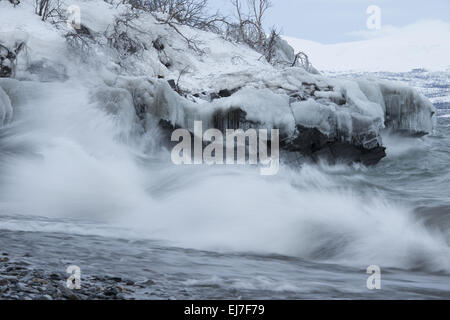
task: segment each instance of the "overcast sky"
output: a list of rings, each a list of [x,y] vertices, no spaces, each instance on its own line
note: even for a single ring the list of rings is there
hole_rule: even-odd
[[[282,34],[289,36],[326,43],[332,43],[357,40],[356,32],[367,29],[366,24],[368,16],[365,12],[370,5],[380,6],[382,26],[404,26],[420,20],[439,20],[450,22],[450,0],[272,0],[274,6],[270,9],[265,24],[269,26],[275,25],[282,29]],[[211,7],[218,8],[224,12],[231,13],[231,7],[228,0],[211,0]]]

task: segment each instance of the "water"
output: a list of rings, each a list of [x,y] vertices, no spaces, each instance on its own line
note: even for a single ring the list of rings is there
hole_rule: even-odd
[[[112,275],[132,278],[136,281],[154,280],[155,284],[148,288],[137,288],[129,297],[162,299],[173,298],[243,299],[326,298],[450,298],[450,199],[449,195],[450,131],[450,112],[448,75],[415,72],[404,74],[379,74],[375,76],[410,83],[430,97],[439,109],[437,131],[428,137],[410,138],[385,133],[388,157],[375,167],[309,164],[294,168],[284,166],[276,177],[261,177],[257,168],[223,167],[175,167],[167,162],[168,152],[156,152],[155,131],[142,138],[134,138],[132,125],[106,115],[90,104],[87,89],[76,85],[44,84],[31,100],[23,102],[16,116],[16,122],[1,130],[0,248],[15,257],[30,256],[26,260],[39,268],[62,273],[69,264],[81,266],[83,276]],[[382,272],[382,289],[371,291],[366,286],[368,265],[379,265]]]

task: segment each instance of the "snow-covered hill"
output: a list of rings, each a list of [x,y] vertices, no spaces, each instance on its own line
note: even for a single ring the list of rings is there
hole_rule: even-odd
[[[397,130],[421,134],[432,132],[435,109],[431,103],[413,89],[374,79],[341,80],[310,73],[300,67],[273,67],[259,53],[242,44],[227,41],[220,35],[180,25],[169,25],[148,12],[130,12],[128,6],[119,1],[113,2],[73,0],[71,4],[80,6],[82,28],[74,30],[63,21],[56,24],[42,21],[34,12],[33,1],[24,1],[14,8],[9,1],[0,1],[0,42],[3,46],[4,79],[0,79],[0,106],[5,124],[24,116],[46,134],[35,134],[40,137],[67,135],[65,128],[70,127],[80,131],[98,129],[96,114],[100,112],[102,125],[108,128],[106,135],[113,137],[131,137],[136,140],[165,123],[164,128],[182,127],[192,129],[194,120],[202,120],[205,126],[225,129],[222,124],[237,128],[278,128],[283,138],[283,147],[292,152],[313,157],[338,158],[343,157],[347,160],[375,163],[385,155],[380,132],[387,126]],[[278,48],[288,57],[293,55],[293,49],[281,42]],[[82,145],[92,141],[76,134],[69,137]],[[334,59],[330,59],[330,66],[340,63]],[[312,53],[313,62],[320,57]],[[92,149],[103,143],[98,142]]]
[[[333,44],[325,44],[289,37],[284,37],[296,51],[303,51],[308,54],[317,69],[327,71],[364,71],[375,72],[379,71],[398,72],[406,72],[420,67],[434,71],[442,71],[450,67],[450,24],[442,21],[423,21],[403,28],[390,28],[382,29],[374,38],[367,40]]]

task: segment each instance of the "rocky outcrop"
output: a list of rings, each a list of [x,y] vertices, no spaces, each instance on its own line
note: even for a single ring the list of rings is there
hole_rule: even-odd
[[[356,82],[348,81],[329,83],[319,75],[315,83],[300,82],[299,89],[294,92],[280,89],[274,90],[270,87],[256,88],[250,84],[238,89],[222,89],[212,101],[207,94],[192,94],[188,92],[182,95],[177,92],[163,79],[149,78],[118,78],[111,86],[121,90],[128,90],[132,97],[136,114],[144,123],[147,116],[159,122],[166,138],[170,140],[170,131],[176,128],[185,128],[192,131],[194,121],[202,121],[205,129],[213,128],[218,129],[225,133],[227,129],[280,129],[280,145],[285,151],[295,153],[315,161],[323,160],[333,163],[341,161],[348,163],[357,162],[373,166],[387,155],[381,136],[381,131],[387,127],[397,130],[408,127],[410,132],[432,132],[433,107],[429,102],[412,89],[375,82],[365,82],[360,85]]]
[[[69,77],[67,70],[75,69],[84,77],[92,77],[91,100],[104,112],[114,117],[123,129],[140,133],[154,129],[156,122],[166,131],[175,128],[185,128],[192,131],[194,121],[203,121],[204,129],[216,128],[224,132],[228,129],[279,129],[282,149],[315,160],[324,159],[331,162],[342,161],[375,164],[386,155],[381,136],[382,130],[389,128],[397,132],[420,135],[432,132],[435,110],[431,103],[413,89],[377,80],[361,80],[329,79],[306,67],[283,63],[273,65],[262,59],[260,54],[247,46],[226,41],[220,35],[183,26],[176,30],[159,22],[150,14],[143,12],[129,18],[125,27],[119,18],[126,14],[127,6],[114,9],[100,1],[98,6],[104,6],[105,20],[98,24],[88,9],[84,11],[85,25],[77,31],[76,36],[86,40],[86,44],[95,55],[84,57],[83,66],[75,66],[75,60],[67,59],[62,53],[69,43],[55,29],[52,44],[60,49],[57,53],[49,46],[43,46],[38,56],[30,56],[22,78],[38,82],[63,82]],[[0,54],[2,68],[0,75],[9,77],[13,74],[15,59],[26,43],[11,32],[3,38]],[[295,59],[294,50],[282,40],[275,42],[274,60],[287,62]],[[0,90],[0,104],[4,121],[11,116],[11,103]],[[38,43],[30,40],[31,53]],[[84,71],[96,66],[98,72]],[[197,42],[185,39],[202,39]],[[11,101],[16,98],[10,94]]]
[[[362,163],[366,165],[376,165],[380,160],[386,156],[386,148],[379,144],[371,146],[365,147],[361,145],[349,143],[331,139],[316,128],[308,128],[300,126],[297,126],[297,133],[295,137],[290,139],[281,146],[291,152],[298,152],[302,155],[309,157],[314,161],[322,160],[333,164],[337,162],[352,163]]]
[[[376,135],[370,136],[376,141],[372,144],[351,143],[337,137],[332,138],[326,135],[316,128],[310,128],[300,125],[296,125],[296,129],[294,135],[286,135],[285,132],[281,138],[280,147],[286,151],[299,154],[314,161],[322,160],[333,164],[339,161],[347,163],[362,163],[366,165],[375,165],[386,156],[386,148],[379,143]],[[256,122],[246,120],[247,113],[238,108],[225,111],[219,110],[213,114],[213,127],[220,130],[225,133],[226,129],[241,129],[246,130],[250,128],[261,128],[261,124]],[[371,132],[361,130],[362,133],[369,135]],[[165,129],[168,128],[166,123]]]

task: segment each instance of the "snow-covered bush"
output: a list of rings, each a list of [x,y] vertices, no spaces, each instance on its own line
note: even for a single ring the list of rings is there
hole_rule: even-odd
[[[238,19],[239,34],[240,40],[255,48],[259,48],[263,47],[266,40],[266,34],[263,27],[263,22],[266,12],[272,5],[271,0],[248,0],[244,9],[243,4],[241,0],[230,0],[235,9]]]
[[[124,58],[130,55],[138,55],[145,49],[145,45],[133,36],[131,22],[139,17],[139,14],[136,12],[131,12],[129,11],[115,18],[114,25],[105,32],[109,46],[117,50],[120,56]]]
[[[235,41],[244,43],[263,55],[268,62],[275,66],[287,67],[302,66],[307,72],[318,73],[311,64],[307,55],[302,52],[295,54],[294,49],[284,40],[280,37],[279,33],[274,26],[270,31],[268,36],[264,29],[263,24],[267,11],[272,5],[271,0],[247,0],[245,4],[240,0],[230,0],[235,10],[239,22],[229,23],[225,32],[227,38]]]
[[[208,8],[208,0],[123,0],[124,3],[129,3],[133,9],[145,10],[145,11],[162,14],[166,23],[176,23],[204,30],[219,32],[221,31],[220,23],[226,23],[225,18],[218,13],[211,15]]]
[[[92,49],[94,43],[94,39],[88,34],[75,30],[67,33],[65,36],[67,43],[71,51],[75,52],[81,60],[86,61]]]
[[[58,20],[63,20],[62,17],[64,16],[64,12],[62,9],[62,4],[60,0],[35,0],[35,13],[41,17],[43,21],[45,21],[50,17],[54,18],[58,18]]]

